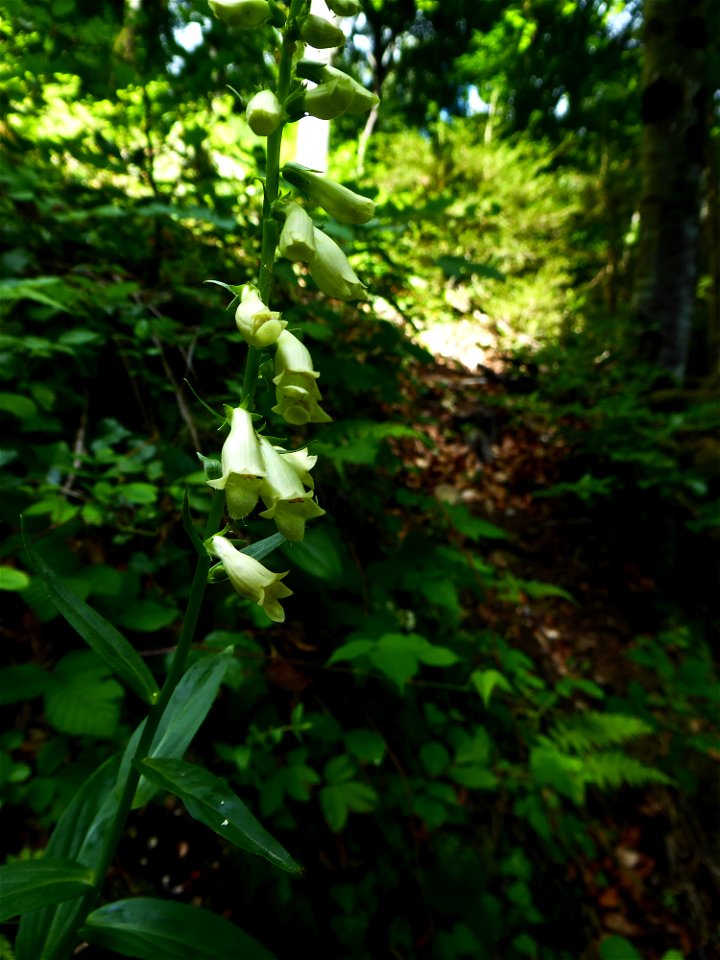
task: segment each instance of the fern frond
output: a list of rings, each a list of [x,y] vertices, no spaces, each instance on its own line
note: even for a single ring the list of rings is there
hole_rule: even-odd
[[[640,787],[653,783],[672,784],[672,780],[663,772],[619,751],[605,751],[586,757],[584,761],[583,773],[585,784],[607,789],[623,786]]]
[[[635,737],[653,732],[652,728],[644,721],[634,716],[593,711],[589,711],[557,722],[548,735],[561,749],[581,753],[620,744]]]

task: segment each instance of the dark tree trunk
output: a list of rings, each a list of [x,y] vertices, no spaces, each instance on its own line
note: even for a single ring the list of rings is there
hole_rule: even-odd
[[[650,358],[681,381],[686,367],[694,310],[700,228],[700,204],[706,135],[705,78],[708,35],[703,0],[644,0],[645,55],[643,77],[642,116],[643,121],[641,221],[633,305],[644,338],[651,345]]]

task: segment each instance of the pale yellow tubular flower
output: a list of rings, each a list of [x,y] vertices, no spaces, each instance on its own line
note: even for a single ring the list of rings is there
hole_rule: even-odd
[[[282,623],[285,619],[285,614],[279,600],[291,596],[293,592],[280,581],[290,572],[274,573],[253,558],[236,549],[225,537],[217,535],[212,537],[209,543],[209,551],[221,561],[234,589],[242,596],[262,607],[271,620]]]
[[[306,491],[297,469],[293,462],[287,460],[262,436],[259,440],[267,473],[261,489],[261,496],[267,509],[261,512],[260,516],[274,521],[279,532],[289,540],[297,542],[303,540],[306,520],[326,514],[312,498],[312,491]]]
[[[286,218],[280,235],[278,247],[280,254],[292,261],[298,261],[307,262],[313,258],[315,254],[314,226],[311,218],[302,206],[296,203],[292,203],[287,206]]]
[[[240,303],[236,309],[235,318],[238,329],[244,339],[250,346],[261,348],[269,346],[276,341],[278,337],[287,325],[287,321],[281,320],[279,312],[272,311],[264,304],[256,287],[251,284],[245,284],[242,289]]]
[[[375,203],[370,199],[356,193],[343,185],[329,179],[295,162],[288,162],[283,168],[283,176],[295,186],[303,190],[317,203],[338,220],[345,223],[362,224],[369,222],[375,214]]]
[[[230,431],[223,446],[221,456],[222,478],[206,481],[213,488],[225,491],[228,514],[234,519],[240,519],[248,515],[254,508],[259,500],[262,483],[266,475],[266,471],[250,413],[242,408],[236,408],[229,413]]]
[[[282,106],[274,92],[270,90],[262,90],[251,98],[246,109],[246,118],[251,129],[256,135],[267,137],[275,131],[283,119],[283,111]]]
[[[293,425],[303,425],[309,422],[328,422],[332,419],[321,408],[317,402],[322,398],[316,382],[320,374],[312,368],[312,360],[308,349],[292,334],[285,329],[277,339],[273,382],[276,388],[276,406],[271,410]]]
[[[316,254],[309,266],[311,275],[322,292],[331,297],[347,301],[352,300],[367,300],[367,294],[364,285],[357,276],[344,253],[334,241],[319,229],[315,228],[315,240]]]

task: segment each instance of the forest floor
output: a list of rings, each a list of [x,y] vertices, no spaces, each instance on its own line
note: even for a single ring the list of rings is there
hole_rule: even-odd
[[[469,321],[433,327],[418,338],[436,357],[435,364],[417,369],[423,384],[422,416],[415,425],[434,442],[432,450],[418,441],[402,441],[405,456],[422,466],[423,491],[448,504],[464,503],[474,513],[509,532],[508,541],[492,541],[483,559],[521,581],[542,582],[560,587],[574,599],[535,597],[521,590],[516,602],[503,602],[493,595],[473,612],[477,629],[491,628],[531,657],[548,682],[579,674],[599,684],[609,695],[623,695],[633,677],[652,691],[654,681],[625,655],[638,635],[654,637],[660,628],[658,587],[643,566],[631,541],[609,551],[605,532],[577,498],[543,497],[543,492],[560,480],[571,453],[554,427],[524,412],[512,399],[533,389],[532,376],[515,370],[493,346],[486,330]],[[592,837],[600,853],[596,862],[574,863],[568,871],[567,884],[584,888],[590,922],[599,939],[609,934],[630,938],[646,960],[656,960],[674,946],[686,958],[705,960],[720,956],[712,947],[720,893],[720,865],[714,858],[708,832],[715,832],[712,813],[690,809],[688,796],[659,785],[600,798]]]

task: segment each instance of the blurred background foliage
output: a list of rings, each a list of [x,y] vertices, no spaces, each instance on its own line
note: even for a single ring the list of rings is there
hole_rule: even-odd
[[[379,216],[364,228],[329,226],[374,294],[371,304],[350,307],[319,297],[309,277],[280,261],[274,304],[311,348],[333,423],[311,438],[320,501],[330,515],[276,560],[295,590],[283,628],[221,587],[211,590],[198,657],[231,647],[234,660],[224,690],[192,750],[231,782],[306,870],[304,880],[283,879],[193,834],[193,826],[160,804],[137,815],[111,881],[122,895],[161,892],[222,910],[284,957],[302,940],[313,957],[613,959],[713,956],[710,901],[717,691],[710,650],[718,552],[718,445],[711,337],[718,279],[712,269],[710,179],[688,383],[670,385],[636,353],[631,304],[639,184],[641,10],[636,2],[588,0],[369,0],[336,61],[383,94],[382,111],[369,125],[342,117],[332,132],[331,173],[376,195]],[[204,280],[252,281],[259,251],[259,147],[229,86],[247,97],[272,75],[261,32],[226,34],[199,0],[2,0],[0,87],[1,378],[4,667],[1,676],[0,782],[13,855],[33,856],[84,776],[121,744],[139,718],[102,666],[58,618],[21,554],[18,517],[66,583],[132,636],[159,675],[178,631],[191,568],[180,516],[185,489],[197,515],[207,509],[207,493],[194,451],[217,456],[222,440],[194,393],[215,408],[239,391],[243,350],[221,289]],[[476,372],[438,365],[418,334],[469,322],[493,366]],[[626,890],[639,822],[696,858],[684,873],[666,848],[641,897]],[[481,479],[505,435],[528,440],[512,482],[519,497],[505,509]],[[618,603],[625,623],[611,644],[612,670],[598,667],[604,624]],[[537,639],[560,624],[572,637],[559,663]],[[469,474],[446,460],[452,444],[482,453]],[[560,452],[553,471],[531,473],[548,448]],[[570,563],[553,525],[576,533]],[[717,169],[717,121],[711,117],[710,162]]]

